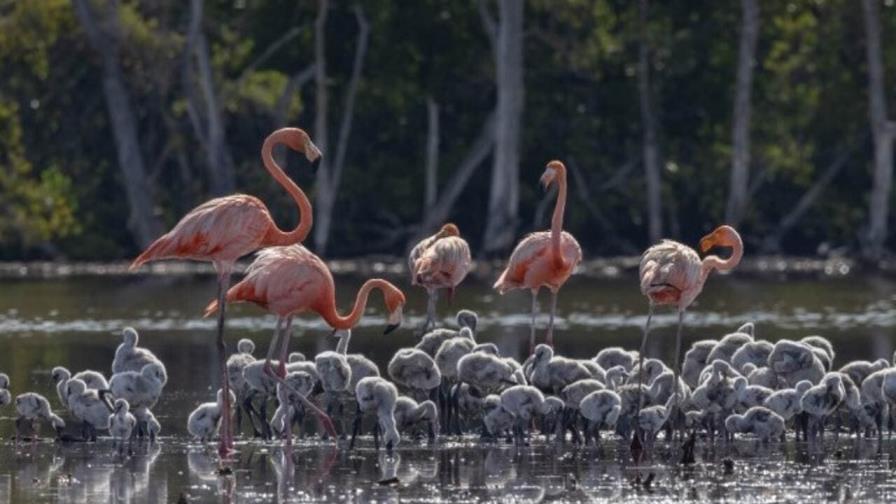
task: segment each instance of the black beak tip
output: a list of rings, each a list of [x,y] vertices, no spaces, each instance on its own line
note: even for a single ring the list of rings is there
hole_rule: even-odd
[[[392,332],[397,329],[400,325],[401,324],[389,324],[385,329],[383,334],[386,335]]]
[[[313,170],[318,170],[322,161],[323,156],[321,155],[322,156],[318,156],[315,160],[311,162],[311,166]]]

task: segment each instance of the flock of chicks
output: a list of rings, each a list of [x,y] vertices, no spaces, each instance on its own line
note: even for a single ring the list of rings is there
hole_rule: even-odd
[[[636,431],[649,448],[662,430],[701,432],[713,439],[718,431],[726,441],[736,434],[751,434],[764,442],[784,438],[789,422],[804,440],[816,442],[829,425],[836,434],[845,426],[858,434],[881,434],[888,405],[896,403],[896,368],[886,361],[855,361],[833,371],[834,351],[829,341],[818,336],[772,342],[754,338],[754,324],[748,323],[720,339],[696,341],[685,355],[677,385],[672,370],[659,359],[645,359],[640,365],[638,353],[616,347],[603,349],[590,359],[574,359],[555,355],[550,345],[539,345],[524,363],[502,355],[494,344],[476,342],[477,315],[464,309],[457,314],[458,329],[438,328],[424,334],[415,347],[399,349],[388,363],[386,380],[374,363],[362,355],[348,353],[349,331],[333,332],[340,340],[335,351],[321,352],[311,363],[298,353],[290,354],[286,380],[308,399],[319,394],[327,413],[335,419],[338,433],[349,435],[343,421],[351,420],[351,447],[367,416],[374,416],[373,436],[378,448],[380,435],[387,450],[395,447],[404,436],[461,435],[477,431],[484,438],[508,437],[518,444],[527,443],[536,424],[545,437],[585,444],[600,438],[600,430],[608,430],[627,440]],[[239,403],[259,437],[280,436],[291,443],[293,426],[303,425],[304,409],[262,371],[263,361],[251,357],[252,341],[241,340],[240,350],[228,363]],[[269,423],[265,409],[270,398],[277,399],[278,409]],[[346,413],[346,406],[356,409],[353,415]]]
[[[751,434],[764,442],[783,438],[790,422],[799,438],[816,442],[828,426],[837,434],[845,426],[858,435],[882,434],[889,406],[896,403],[896,368],[885,360],[855,361],[833,371],[834,351],[829,341],[819,336],[773,343],[755,338],[750,322],[718,340],[697,340],[686,353],[677,385],[672,370],[659,359],[639,359],[638,353],[617,347],[605,348],[590,359],[574,359],[555,355],[551,346],[541,344],[524,363],[501,355],[495,344],[476,342],[477,314],[463,309],[456,315],[458,329],[436,328],[423,335],[415,347],[399,349],[388,363],[385,379],[376,363],[358,353],[348,353],[351,331],[335,330],[336,350],[321,352],[309,361],[299,352],[290,353],[284,387],[264,371],[264,359],[253,358],[254,342],[244,338],[227,363],[238,432],[245,416],[255,436],[267,439],[278,437],[291,444],[295,427],[304,431],[305,409],[296,394],[320,401],[327,414],[336,420],[336,433],[354,442],[367,417],[374,417],[372,432],[377,449],[382,443],[390,452],[404,436],[416,439],[478,432],[484,439],[504,437],[526,445],[536,424],[546,438],[589,444],[605,429],[627,440],[636,431],[649,448],[661,431],[703,432],[713,440],[718,431],[727,440],[738,434]],[[138,332],[127,327],[113,360],[111,379],[94,370],[73,374],[61,366],[51,371],[61,405],[81,424],[79,440],[95,440],[99,431],[108,431],[121,449],[132,437],[154,442],[161,428],[151,411],[167,382],[165,366],[151,351],[138,346]],[[46,398],[31,391],[15,397],[17,439],[30,427],[32,440],[42,419],[51,425],[60,437],[72,437]],[[216,401],[199,405],[188,417],[188,432],[202,442],[215,438],[221,421],[223,394],[219,389]],[[7,375],[0,373],[0,406],[12,402]],[[268,406],[272,399],[277,408],[269,419]]]
[[[29,392],[15,396],[16,420],[16,440],[28,438],[34,441],[39,433],[39,421],[45,421],[55,430],[59,439],[70,440],[95,441],[99,431],[108,432],[115,440],[121,452],[126,442],[130,443],[132,436],[154,442],[161,429],[161,425],[150,410],[157,402],[168,379],[165,365],[150,351],[138,346],[138,333],[132,328],[127,328],[122,331],[123,341],[116,350],[112,364],[112,374],[109,380],[100,372],[88,369],[72,375],[66,367],[54,367],[51,373],[60,404],[81,425],[76,436],[66,432],[66,422],[53,411],[47,398],[37,393]],[[8,390],[9,380],[6,374],[0,374],[4,386],[0,396],[0,406],[11,403],[11,396]]]

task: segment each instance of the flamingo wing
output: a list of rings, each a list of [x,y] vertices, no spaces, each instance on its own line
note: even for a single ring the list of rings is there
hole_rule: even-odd
[[[494,285],[495,289],[501,294],[509,290],[524,287],[526,274],[534,261],[548,252],[550,245],[550,232],[536,232],[528,235],[521,240],[513,251],[506,267]]]
[[[320,288],[330,274],[328,269],[321,259],[300,244],[282,247],[272,247],[261,251],[249,267],[244,278],[228,290],[227,302],[251,302],[279,315],[284,316],[308,309],[319,297]],[[206,317],[217,309],[217,301],[211,301],[206,310]]]
[[[257,198],[247,195],[240,194],[213,199],[195,208],[182,218],[174,228],[151,244],[131,265],[131,269],[135,269],[147,262],[160,259],[174,258],[233,262],[240,257],[256,250],[271,227],[273,222],[265,205]]]
[[[417,284],[417,268],[416,266],[417,262],[432,245],[437,241],[437,235],[432,235],[420,241],[410,252],[408,258],[408,266],[411,277],[412,286]]]
[[[458,285],[469,272],[472,262],[470,248],[466,241],[459,237],[452,236],[440,239],[431,244],[414,262],[414,276],[416,281],[428,287],[443,287],[452,288]]]
[[[561,251],[565,263],[564,267],[558,269],[553,259],[551,251],[551,237],[550,232],[536,232],[525,237],[517,246],[512,253],[507,266],[493,287],[501,294],[516,288],[537,288],[543,286],[547,286],[553,289],[559,288],[569,277],[582,259],[581,247],[572,235],[564,231],[561,235]]]
[[[639,269],[641,288],[642,294],[654,298],[658,302],[676,302],[683,291],[690,291],[702,284],[700,258],[692,248],[677,242],[669,240],[665,240],[660,243],[649,248],[642,256]]]

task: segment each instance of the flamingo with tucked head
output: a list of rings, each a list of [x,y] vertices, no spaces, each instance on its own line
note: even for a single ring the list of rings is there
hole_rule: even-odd
[[[676,241],[666,240],[647,249],[641,257],[639,271],[641,292],[648,298],[650,306],[640,350],[639,362],[643,362],[652,316],[656,305],[674,305],[678,312],[678,324],[676,336],[676,350],[674,364],[674,383],[677,383],[681,364],[681,330],[685,311],[700,293],[710,273],[715,270],[723,272],[730,271],[738,265],[743,255],[743,243],[740,236],[732,226],[722,225],[700,240],[700,249],[704,254],[716,247],[731,248],[731,255],[725,260],[716,255],[708,255],[701,260],[697,252],[692,248]],[[677,386],[673,407],[678,405]],[[639,400],[639,409],[643,401]]]
[[[350,329],[356,325],[364,313],[370,292],[376,289],[382,291],[388,315],[386,335],[401,324],[403,308],[406,299],[402,291],[388,281],[381,279],[371,279],[365,282],[358,292],[352,311],[346,315],[339,314],[336,307],[335,285],[332,274],[324,261],[303,246],[297,245],[268,248],[257,254],[255,261],[249,266],[243,279],[228,290],[225,302],[251,302],[266,309],[278,317],[275,333],[264,364],[265,370],[285,386],[286,366],[292,319],[298,313],[309,311],[319,314],[333,329]],[[304,397],[296,392],[305,407],[319,418],[335,440],[336,434],[332,422],[328,416]],[[211,301],[206,310],[206,317],[218,310],[219,301]],[[278,369],[274,372],[270,364],[277,351]]]
[[[233,436],[230,419],[229,382],[226,364],[227,354],[223,336],[225,315],[224,296],[228,289],[235,262],[241,257],[265,247],[300,243],[307,237],[312,225],[312,208],[307,196],[284,172],[274,160],[272,154],[274,145],[283,144],[304,155],[312,164],[320,159],[321,153],[304,130],[297,128],[281,128],[265,138],[261,153],[264,166],[273,178],[285,188],[299,208],[300,217],[298,225],[292,231],[283,231],[274,222],[269,211],[262,201],[254,196],[239,194],[211,199],[191,211],[181,219],[173,229],[148,246],[131,264],[130,269],[135,270],[149,261],[165,259],[185,259],[212,262],[218,275],[218,300],[222,308],[219,313],[217,328],[217,344],[220,361],[221,382],[224,392],[222,435],[220,437],[219,454],[226,455],[233,451]]]
[[[537,293],[543,286],[551,290],[551,308],[546,340],[549,346],[553,346],[553,328],[558,291],[568,279],[582,259],[581,247],[571,234],[562,230],[567,194],[566,168],[562,162],[555,160],[549,162],[540,180],[546,189],[556,182],[558,186],[558,194],[552,217],[550,231],[535,232],[525,237],[516,247],[512,253],[506,268],[493,286],[501,294],[513,289],[527,289],[531,291],[532,299],[530,335],[530,352],[534,352],[535,344],[535,320],[537,308]]]
[[[460,235],[459,229],[452,223],[444,224],[439,232],[420,241],[410,252],[408,262],[412,285],[421,285],[428,293],[427,318],[421,329],[421,334],[425,333],[433,325],[436,315],[436,305],[438,289],[448,289],[452,298],[455,289],[466,276],[470,269],[472,263],[469,245]]]

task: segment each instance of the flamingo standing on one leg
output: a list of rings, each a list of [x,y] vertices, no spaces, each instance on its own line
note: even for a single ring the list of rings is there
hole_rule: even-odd
[[[513,289],[530,289],[532,296],[532,315],[530,333],[530,352],[535,350],[535,322],[537,293],[542,286],[551,290],[551,306],[549,323],[547,333],[547,344],[553,346],[553,328],[558,290],[565,283],[582,259],[581,247],[572,235],[562,230],[563,217],[567,196],[566,168],[562,162],[554,160],[548,163],[545,171],[540,180],[546,189],[555,181],[558,185],[558,195],[552,217],[550,232],[535,232],[525,237],[516,247],[512,253],[507,266],[493,287],[501,294]]]
[[[734,228],[723,224],[700,240],[700,249],[703,254],[715,247],[731,248],[731,254],[726,260],[714,255],[705,256],[701,261],[697,251],[683,244],[670,240],[665,240],[647,249],[642,256],[639,269],[641,292],[648,297],[650,307],[641,345],[639,359],[639,370],[643,362],[652,316],[655,305],[675,305],[678,311],[678,321],[673,383],[677,383],[680,372],[681,334],[682,324],[685,311],[700,293],[707,278],[713,270],[730,271],[739,264],[743,254],[743,243],[740,236]],[[678,387],[675,387],[675,400],[672,408],[678,408]],[[643,401],[639,397],[638,406],[639,411]],[[639,373],[639,386],[644,374]]]
[[[334,280],[325,262],[300,244],[282,247],[272,247],[261,251],[248,269],[244,278],[226,292],[226,302],[253,302],[278,316],[275,334],[265,361],[265,367],[269,368],[276,349],[279,362],[276,377],[285,376],[291,321],[295,314],[306,311],[318,313],[333,329],[350,329],[357,324],[364,312],[370,292],[376,288],[383,292],[385,305],[388,311],[388,324],[385,334],[400,326],[405,297],[401,290],[389,282],[381,279],[371,279],[364,283],[357,294],[354,306],[350,314],[344,316],[337,313]],[[303,396],[297,394],[307,409],[316,414],[334,439],[336,435],[331,419]],[[206,317],[217,310],[219,303],[216,299],[210,303],[206,310]],[[280,331],[285,321],[286,330]]]
[[[218,275],[218,298],[221,303],[217,327],[217,346],[221,361],[222,386],[224,390],[223,434],[220,438],[219,451],[223,457],[232,451],[233,440],[230,417],[231,406],[226,364],[227,354],[223,336],[225,314],[224,295],[228,289],[234,263],[241,257],[265,247],[298,243],[306,238],[312,226],[312,210],[310,202],[302,190],[290,179],[273,159],[272,152],[274,145],[281,143],[304,155],[311,162],[317,161],[322,155],[305,131],[297,128],[282,128],[272,133],[265,139],[261,152],[263,164],[273,178],[285,188],[299,208],[300,217],[298,225],[291,231],[284,231],[278,228],[262,201],[250,195],[240,194],[212,199],[189,212],[171,231],[156,240],[131,264],[130,269],[135,270],[145,263],[153,260],[177,258],[212,262]]]
[[[472,263],[470,249],[468,243],[462,238],[456,225],[452,223],[444,224],[439,232],[419,242],[410,252],[408,262],[412,285],[419,285],[426,289],[428,295],[427,318],[420,332],[425,333],[434,322],[436,314],[437,289],[448,289],[452,298],[455,289],[468,273]]]

